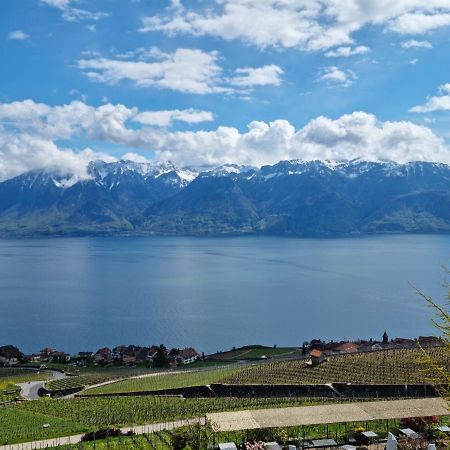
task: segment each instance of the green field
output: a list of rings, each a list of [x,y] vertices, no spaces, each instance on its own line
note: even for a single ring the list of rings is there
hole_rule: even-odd
[[[190,417],[201,417],[210,412],[229,411],[260,408],[266,408],[309,405],[334,402],[332,400],[310,399],[238,399],[232,398],[210,399],[189,399],[158,397],[116,397],[110,398],[61,399],[57,400],[44,399],[16,404],[0,409],[0,445],[5,443],[22,442],[87,432],[108,426],[122,426],[161,422]],[[50,424],[50,428],[42,428],[46,423]]]
[[[265,356],[269,358],[288,356],[294,354],[298,354],[297,348],[289,347],[262,347],[256,346],[254,347],[247,347],[239,348],[224,352],[219,353],[209,356],[210,359],[215,360],[222,360],[224,361],[229,360],[233,361],[240,360],[249,360],[260,359]]]
[[[238,384],[322,384],[334,382],[344,382],[377,384],[425,383],[435,378],[423,361],[423,352],[418,349],[395,349],[366,353],[358,353],[331,357],[325,362],[316,367],[312,367],[302,360],[296,360],[273,362],[251,366],[244,369],[223,379],[223,383]],[[443,347],[426,350],[430,355],[443,366],[450,370],[450,363]]]
[[[87,390],[82,394],[92,395],[101,394],[109,394],[133,392],[154,391],[194,386],[201,386],[219,382],[225,378],[230,377],[242,370],[241,368],[231,367],[221,367],[216,369],[206,370],[198,370],[190,372],[178,372],[154,375],[148,376],[141,378],[126,380]]]

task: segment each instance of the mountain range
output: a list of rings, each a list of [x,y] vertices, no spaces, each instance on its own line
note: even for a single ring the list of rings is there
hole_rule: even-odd
[[[202,171],[186,168],[179,168],[170,163],[140,163],[129,161],[108,162],[92,161],[87,168],[88,176],[80,180],[64,177],[56,172],[40,170],[28,172],[0,183],[0,236],[141,234],[146,235],[196,235],[263,234],[298,236],[339,236],[372,233],[415,232],[450,232],[450,165],[427,162],[406,163],[354,161],[342,162],[293,160],[257,168],[230,164]]]

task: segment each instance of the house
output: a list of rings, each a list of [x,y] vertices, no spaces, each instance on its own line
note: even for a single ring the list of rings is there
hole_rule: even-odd
[[[317,366],[327,360],[325,353],[322,350],[314,349],[310,351],[310,357],[312,366]]]
[[[24,355],[23,354],[18,348],[12,345],[8,345],[0,347],[0,357],[2,357],[3,365],[13,365],[18,363],[22,360]]]
[[[358,351],[361,352],[367,352],[378,351],[383,350],[383,346],[378,343],[370,342],[369,343],[365,343],[360,345]]]
[[[66,354],[65,352],[55,351],[50,355],[49,360],[50,362],[57,363],[66,364],[71,361],[69,360],[71,359],[70,355]]]
[[[178,365],[183,365],[190,364],[196,361],[200,358],[200,354],[193,348],[186,348],[182,350],[181,350],[177,356],[175,357],[175,361],[176,361]]]
[[[340,353],[354,353],[358,351],[359,347],[359,345],[353,342],[345,342],[335,347],[335,350]]]
[[[56,350],[52,348],[46,347],[48,348],[44,348],[39,352],[40,362],[49,362],[50,360],[51,355],[56,352]]]
[[[85,366],[92,362],[91,360],[93,357],[94,356],[92,352],[84,351],[78,353],[77,358],[78,362]]]
[[[312,341],[311,339],[309,346],[310,350],[314,349],[323,350],[325,349],[325,343],[322,341],[318,339],[313,339]]]
[[[157,353],[158,349],[158,347],[156,346],[152,346],[148,348],[147,361],[152,362]]]
[[[112,349],[111,354],[112,359],[115,361],[121,361],[124,353],[126,353],[127,349],[127,346],[123,345],[121,345]]]
[[[97,351],[94,355],[94,359],[95,363],[103,365],[113,361],[113,357],[112,359],[111,350],[107,347],[105,347],[98,350]]]
[[[392,344],[394,344],[396,348],[412,348],[417,347],[417,341],[413,339],[403,338],[396,338],[391,341]]]
[[[157,348],[156,346],[152,346],[150,347],[138,347],[136,351],[135,350],[136,361],[138,364],[141,363],[152,362],[154,357],[155,357],[157,352]]]
[[[422,347],[436,347],[444,345],[444,343],[443,339],[438,337],[432,336],[419,336],[418,341],[419,345]]]
[[[122,357],[122,364],[130,366],[136,364],[136,356],[127,354],[124,354]]]

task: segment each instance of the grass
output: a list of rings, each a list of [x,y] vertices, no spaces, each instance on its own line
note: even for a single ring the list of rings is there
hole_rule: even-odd
[[[290,347],[273,347],[250,346],[246,347],[243,347],[224,352],[218,353],[210,356],[211,360],[222,360],[224,361],[229,360],[233,361],[240,360],[250,360],[261,359],[261,357],[265,356],[269,358],[286,356],[294,354],[298,352],[296,348]]]
[[[425,383],[433,379],[433,375],[424,363],[422,351],[418,349],[395,349],[375,352],[351,354],[330,357],[327,361],[315,367],[311,367],[302,360],[296,360],[273,362],[248,367],[223,379],[223,382],[233,384],[322,384],[334,382],[349,382],[363,384],[388,384]],[[450,362],[443,348],[433,348],[426,351],[437,361],[450,370]]]
[[[250,409],[313,405],[333,402],[333,400],[284,398],[280,399],[240,399],[232,398],[210,399],[189,399],[158,397],[115,397],[107,398],[60,399],[58,400],[44,399],[16,404],[0,409],[0,444],[4,443],[23,442],[46,438],[82,433],[103,427],[137,425],[161,422],[193,417],[201,417],[210,412],[230,411]],[[47,422],[51,425],[47,430],[41,427]]]
[[[0,445],[22,442],[46,439],[56,437],[88,432],[93,428],[76,422],[68,418],[57,417],[51,414],[47,414],[37,411],[28,411],[24,409],[14,408],[0,408]],[[42,427],[46,424],[50,426],[47,428]],[[39,402],[28,402],[31,403],[41,403]]]
[[[83,394],[91,395],[124,393],[150,391],[155,391],[194,386],[201,386],[219,382],[223,379],[231,376],[237,373],[242,368],[222,367],[210,370],[201,370],[189,372],[177,372],[164,374],[152,375],[141,378],[126,380],[87,390]]]

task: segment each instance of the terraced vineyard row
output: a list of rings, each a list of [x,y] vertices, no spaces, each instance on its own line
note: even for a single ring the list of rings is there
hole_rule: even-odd
[[[137,376],[155,372],[150,370],[128,369],[99,369],[97,370],[87,370],[83,371],[78,375],[74,375],[63,378],[57,380],[53,380],[46,384],[46,389],[51,392],[65,389],[82,388],[86,386],[113,380],[120,379],[132,376]]]
[[[1,435],[0,444],[26,441],[87,432],[103,427],[136,425],[169,421],[183,418],[202,417],[207,413],[212,412],[294,406],[304,406],[332,402],[332,400],[302,399],[239,399],[231,398],[209,399],[189,399],[158,397],[116,397],[110,398],[62,399],[57,400],[45,399],[17,404],[0,409],[0,425]],[[43,428],[43,424],[49,424],[49,428]]]
[[[230,377],[238,373],[243,368],[233,368],[222,368],[207,370],[202,370],[187,372],[174,373],[148,376],[143,378],[131,379],[87,390],[84,394],[92,395],[97,394],[110,394],[132,392],[153,391],[195,386],[201,386],[219,382],[225,378]]]
[[[424,363],[424,355],[420,349],[395,349],[366,353],[357,353],[331,357],[325,362],[314,368],[301,360],[294,360],[256,365],[246,368],[223,379],[224,383],[237,384],[323,384],[333,382],[349,382],[361,384],[388,384],[425,383],[436,378]],[[450,371],[450,362],[443,348],[434,348],[427,350],[428,354]]]

